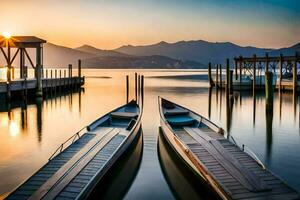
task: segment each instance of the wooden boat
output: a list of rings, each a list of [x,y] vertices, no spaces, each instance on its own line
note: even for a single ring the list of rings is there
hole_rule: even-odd
[[[266,169],[254,154],[244,148],[240,148],[233,140],[226,139],[223,135],[224,131],[212,122],[200,115],[188,109],[167,100],[159,97],[159,105],[161,120],[161,126],[164,137],[172,148],[188,167],[200,177],[223,199],[300,199],[300,194],[286,184],[286,183]]]
[[[131,102],[110,112],[92,123],[86,127],[86,132],[81,136],[80,131],[70,138],[57,149],[46,164],[8,196],[7,199],[86,199],[100,180],[122,154],[126,151],[139,133],[141,125],[141,119],[142,111],[134,100]],[[68,147],[64,148],[68,141],[71,143]]]

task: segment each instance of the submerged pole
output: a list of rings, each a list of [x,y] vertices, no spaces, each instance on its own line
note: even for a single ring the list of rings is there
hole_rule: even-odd
[[[242,81],[242,74],[243,62],[243,58],[241,55],[239,58],[240,61],[239,66],[240,70],[239,74],[240,78],[239,80],[240,84],[238,85],[240,85],[240,89],[241,91]]]

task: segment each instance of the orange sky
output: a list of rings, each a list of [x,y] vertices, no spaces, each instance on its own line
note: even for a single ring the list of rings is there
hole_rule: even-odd
[[[9,31],[14,35],[33,35],[38,36],[50,42],[71,47],[76,47],[84,44],[88,44],[105,49],[113,49],[125,44],[139,45],[156,43],[160,41],[175,42],[181,40],[195,40],[199,39],[211,41],[230,41],[245,46],[250,45],[254,46],[278,48],[292,45],[300,41],[300,18],[296,8],[289,6],[263,3],[259,0],[249,1],[251,5],[237,4],[233,0],[229,0],[225,3],[220,3],[215,0],[207,1],[200,1],[188,0],[184,2],[176,0],[172,1],[168,0],[161,2],[157,0],[150,1],[140,0],[113,0],[109,1],[101,0],[42,0],[1,0],[0,25],[0,32]],[[295,4],[298,1],[288,0]]]

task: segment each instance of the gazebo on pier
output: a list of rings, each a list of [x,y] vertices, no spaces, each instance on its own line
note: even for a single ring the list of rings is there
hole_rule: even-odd
[[[8,37],[0,36],[0,50],[6,61],[7,69],[7,82],[9,87],[10,83],[11,82],[12,64],[17,56],[20,56],[20,79],[27,78],[26,75],[25,59],[27,59],[32,67],[35,71],[35,78],[37,82],[36,87],[36,92],[37,96],[42,96],[42,80],[43,58],[43,45],[47,41],[33,36],[14,36]],[[36,60],[35,65],[30,57],[26,49],[35,47],[36,51]],[[11,48],[15,48],[18,50],[12,56]],[[9,94],[9,89],[7,91]]]

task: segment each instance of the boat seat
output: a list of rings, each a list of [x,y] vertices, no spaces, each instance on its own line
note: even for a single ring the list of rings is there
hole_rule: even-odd
[[[122,119],[130,119],[134,118],[138,116],[138,114],[133,112],[113,112],[109,115],[113,118]]]
[[[167,117],[167,120],[170,125],[179,126],[186,126],[194,124],[194,123],[196,120],[187,115],[181,116],[183,115],[178,115],[180,116],[171,116]]]
[[[164,114],[166,115],[164,116],[168,116],[181,115],[185,115],[189,113],[189,111],[185,109],[179,108],[173,108],[175,109],[166,110]]]

